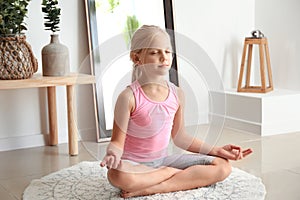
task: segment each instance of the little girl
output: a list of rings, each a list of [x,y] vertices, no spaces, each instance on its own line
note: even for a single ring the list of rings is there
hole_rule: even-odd
[[[100,165],[108,167],[108,179],[112,185],[121,189],[121,196],[125,198],[135,196],[146,195],[184,190],[210,185],[223,180],[231,174],[231,166],[228,161],[241,159],[252,153],[251,149],[242,150],[240,146],[230,145],[219,147],[213,147],[186,133],[184,123],[184,94],[180,88],[165,80],[172,63],[172,49],[168,32],[156,26],[144,25],[135,32],[131,41],[131,48],[130,57],[134,64],[132,84],[123,91],[118,97],[115,108],[113,130],[111,140],[107,148],[107,153]],[[171,138],[176,146],[191,153],[181,155],[168,155],[167,150]]]

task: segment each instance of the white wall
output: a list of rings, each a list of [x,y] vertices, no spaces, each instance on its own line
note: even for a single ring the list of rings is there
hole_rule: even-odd
[[[225,88],[229,88],[236,87],[244,38],[250,34],[254,27],[255,14],[254,10],[255,6],[254,0],[228,0],[224,1],[220,0],[191,0],[187,1],[183,0],[174,0],[175,29],[178,33],[183,34],[188,37],[201,47],[212,61],[222,80]],[[185,116],[187,125],[195,123],[195,106],[199,106],[197,112],[203,113],[198,116],[198,122],[203,123],[208,122],[208,101],[207,86],[205,87],[205,81],[195,77],[195,70],[185,62],[180,61],[178,68],[181,75],[180,83],[185,91],[186,99],[186,109]],[[199,65],[194,67],[199,69],[206,65],[205,61]],[[201,56],[200,53],[195,52],[194,57]],[[214,78],[216,77],[202,77],[205,78]],[[200,95],[201,101],[198,100]]]
[[[292,90],[300,90],[300,25],[299,17],[300,1],[294,0],[281,1],[279,0],[266,0],[262,1],[256,0],[228,0],[224,1],[220,0],[213,0],[209,1],[203,0],[192,0],[188,1],[180,0],[174,0],[175,18],[175,26],[176,31],[188,36],[203,48],[214,63],[223,81],[225,89],[236,88],[241,59],[244,38],[250,36],[251,30],[260,29],[268,39],[273,79],[275,89],[282,88]],[[191,92],[196,91],[188,91],[186,95],[187,103],[186,116],[188,123],[192,121],[195,104],[192,100]],[[199,92],[203,97],[200,108],[203,113],[208,112],[208,99],[203,92],[204,88],[199,88],[199,84],[196,84]],[[186,63],[180,63],[179,68],[179,72],[185,77],[190,78],[194,76]],[[185,79],[180,86],[188,88],[188,87]],[[254,62],[253,65],[257,67],[255,64],[259,62]],[[205,122],[204,116],[201,121]]]
[[[271,65],[273,72],[274,88],[284,88],[294,90],[300,90],[300,36],[300,11],[299,13],[300,5],[300,1],[296,0],[287,0],[283,1],[279,0],[267,0],[261,1],[257,0],[255,7],[255,22],[256,28],[264,32],[268,39],[270,51]]]
[[[22,89],[7,91],[0,91],[0,151],[19,148],[44,145],[47,140],[48,127],[46,89],[40,89]],[[81,65],[83,61],[88,55],[88,48],[86,28],[84,1],[80,0],[71,1],[65,0],[60,0],[61,14],[60,33],[60,41],[69,48],[71,71],[90,72],[89,68],[83,67]],[[41,56],[41,49],[50,42],[50,32],[44,30],[44,25],[43,14],[41,11],[41,0],[32,0],[29,5],[28,17],[26,20],[28,31],[26,31],[27,40],[31,45],[35,55],[38,60],[39,66],[38,73],[42,73]],[[77,98],[78,106],[78,121],[79,128],[82,133],[91,132],[95,133],[95,124],[91,94],[91,86],[79,86],[76,92],[81,98]],[[67,117],[65,91],[65,87],[57,87],[57,101],[59,142],[67,142]]]

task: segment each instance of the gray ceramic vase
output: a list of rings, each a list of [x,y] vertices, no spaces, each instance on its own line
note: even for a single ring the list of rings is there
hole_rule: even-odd
[[[49,44],[42,48],[42,62],[43,76],[63,76],[69,74],[70,70],[69,61],[69,53],[68,49],[65,45],[61,44],[59,40],[59,36],[57,34],[53,34],[52,36],[51,34],[51,40]]]

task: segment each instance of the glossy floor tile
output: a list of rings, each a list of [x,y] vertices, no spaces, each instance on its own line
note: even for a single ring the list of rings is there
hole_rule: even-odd
[[[230,143],[240,145],[245,148],[250,147],[255,151],[252,155],[241,161],[231,162],[233,166],[244,170],[254,175],[261,177],[266,187],[267,193],[266,200],[300,200],[300,133],[292,133],[265,137],[230,129],[225,129],[212,141],[219,145],[224,145]],[[100,160],[104,155],[107,143],[98,143],[91,141],[81,141],[79,144],[79,150],[80,154],[77,156],[68,156],[68,144],[63,144],[53,147],[49,146],[17,150],[4,152],[0,152],[0,200],[11,200],[22,199],[22,194],[25,189],[32,179],[36,179],[63,168],[71,166],[82,161]],[[192,127],[187,130],[199,132],[194,136],[208,139],[206,132],[207,127],[196,128]]]

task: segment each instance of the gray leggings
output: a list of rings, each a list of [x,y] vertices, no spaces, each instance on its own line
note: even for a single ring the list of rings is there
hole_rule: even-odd
[[[215,157],[207,155],[199,154],[174,154],[176,155],[171,155],[164,158],[149,162],[140,162],[140,164],[143,164],[147,166],[157,168],[162,166],[166,166],[175,168],[180,169],[185,169],[191,166],[198,165],[207,165],[211,164]]]

